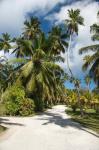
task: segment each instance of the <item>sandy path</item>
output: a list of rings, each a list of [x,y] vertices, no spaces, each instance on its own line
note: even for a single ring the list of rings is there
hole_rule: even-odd
[[[99,138],[92,133],[90,133],[84,129],[77,123],[74,122],[70,120],[69,116],[65,113],[65,106],[59,105],[54,107],[52,108],[54,109],[49,110],[41,115],[39,115],[32,117],[21,118],[15,117],[17,118],[11,117],[5,117],[1,118],[5,125],[10,128],[2,138],[0,138],[0,150],[99,150]]]

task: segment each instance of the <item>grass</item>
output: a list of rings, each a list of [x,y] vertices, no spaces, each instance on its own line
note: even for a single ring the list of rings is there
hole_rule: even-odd
[[[3,104],[0,104],[0,116],[5,116],[5,108]],[[6,127],[0,125],[0,134],[6,130]]]
[[[0,134],[6,130],[6,128],[0,125]]]
[[[0,116],[5,116],[5,112],[6,110],[4,104],[0,104]]]
[[[96,111],[92,109],[87,109],[85,113],[84,117],[82,117],[80,116],[80,112],[78,109],[75,113],[71,110],[73,109],[68,108],[66,111],[66,113],[70,115],[74,121],[78,122],[85,127],[90,129],[94,131],[99,134],[99,113],[96,113]]]

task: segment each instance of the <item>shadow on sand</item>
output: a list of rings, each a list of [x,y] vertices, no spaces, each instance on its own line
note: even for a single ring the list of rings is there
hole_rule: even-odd
[[[89,130],[78,123],[73,121],[69,118],[65,118],[65,120],[62,116],[62,115],[57,114],[49,112],[46,112],[40,116],[44,116],[43,115],[45,116],[37,119],[40,120],[45,120],[46,122],[41,125],[47,125],[53,123],[59,126],[64,128],[69,127],[67,126],[73,127],[77,129],[82,130],[88,132],[88,133],[93,135],[99,138],[99,136],[93,132],[90,131],[92,130]]]
[[[0,125],[5,125],[18,126],[24,126],[24,124],[11,122],[10,123],[9,119],[4,118],[0,118]]]

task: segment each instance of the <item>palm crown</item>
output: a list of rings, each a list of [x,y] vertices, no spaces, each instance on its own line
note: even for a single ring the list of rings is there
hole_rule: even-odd
[[[31,17],[28,22],[28,20],[27,19],[24,23],[24,30],[23,34],[25,38],[32,39],[41,32],[40,27],[40,23],[38,19],[38,18]]]
[[[4,50],[5,53],[9,52],[9,49],[11,49],[11,43],[10,45],[11,41],[10,36],[8,33],[3,33],[1,38],[0,41],[0,50]]]
[[[75,10],[71,9],[72,10],[68,10],[68,13],[69,19],[66,19],[66,23],[68,28],[68,32],[71,34],[75,33],[78,34],[78,25],[84,25],[83,21],[84,22],[83,16],[82,18],[80,15],[80,10],[78,9]]]
[[[87,70],[88,68],[90,69],[89,74],[90,72],[91,78],[92,76],[97,85],[99,88],[99,44],[95,44],[95,45],[88,46],[80,49],[79,52],[81,54],[89,52],[87,51],[91,51],[94,53],[91,55],[86,55],[84,58],[83,70]],[[97,24],[93,24],[91,27],[91,32],[93,33],[92,38],[92,40],[97,41],[95,40],[99,41],[99,25]]]

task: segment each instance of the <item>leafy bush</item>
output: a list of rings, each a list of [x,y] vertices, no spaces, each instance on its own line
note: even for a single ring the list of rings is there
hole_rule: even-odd
[[[22,116],[27,116],[33,114],[35,107],[34,101],[33,100],[29,98],[24,98],[26,99],[22,99],[20,102],[20,107],[19,114]]]
[[[6,114],[9,115],[14,115],[14,116],[18,115],[23,116],[27,116],[31,114],[33,114],[34,110],[35,107],[34,102],[33,100],[25,97],[25,93],[24,88],[19,85],[16,84],[14,85],[8,89],[6,91],[4,94],[3,99],[5,103],[6,110]]]
[[[72,91],[70,95],[68,97],[68,102],[74,113],[78,107],[78,102],[77,98],[78,100],[77,95],[76,93]]]

